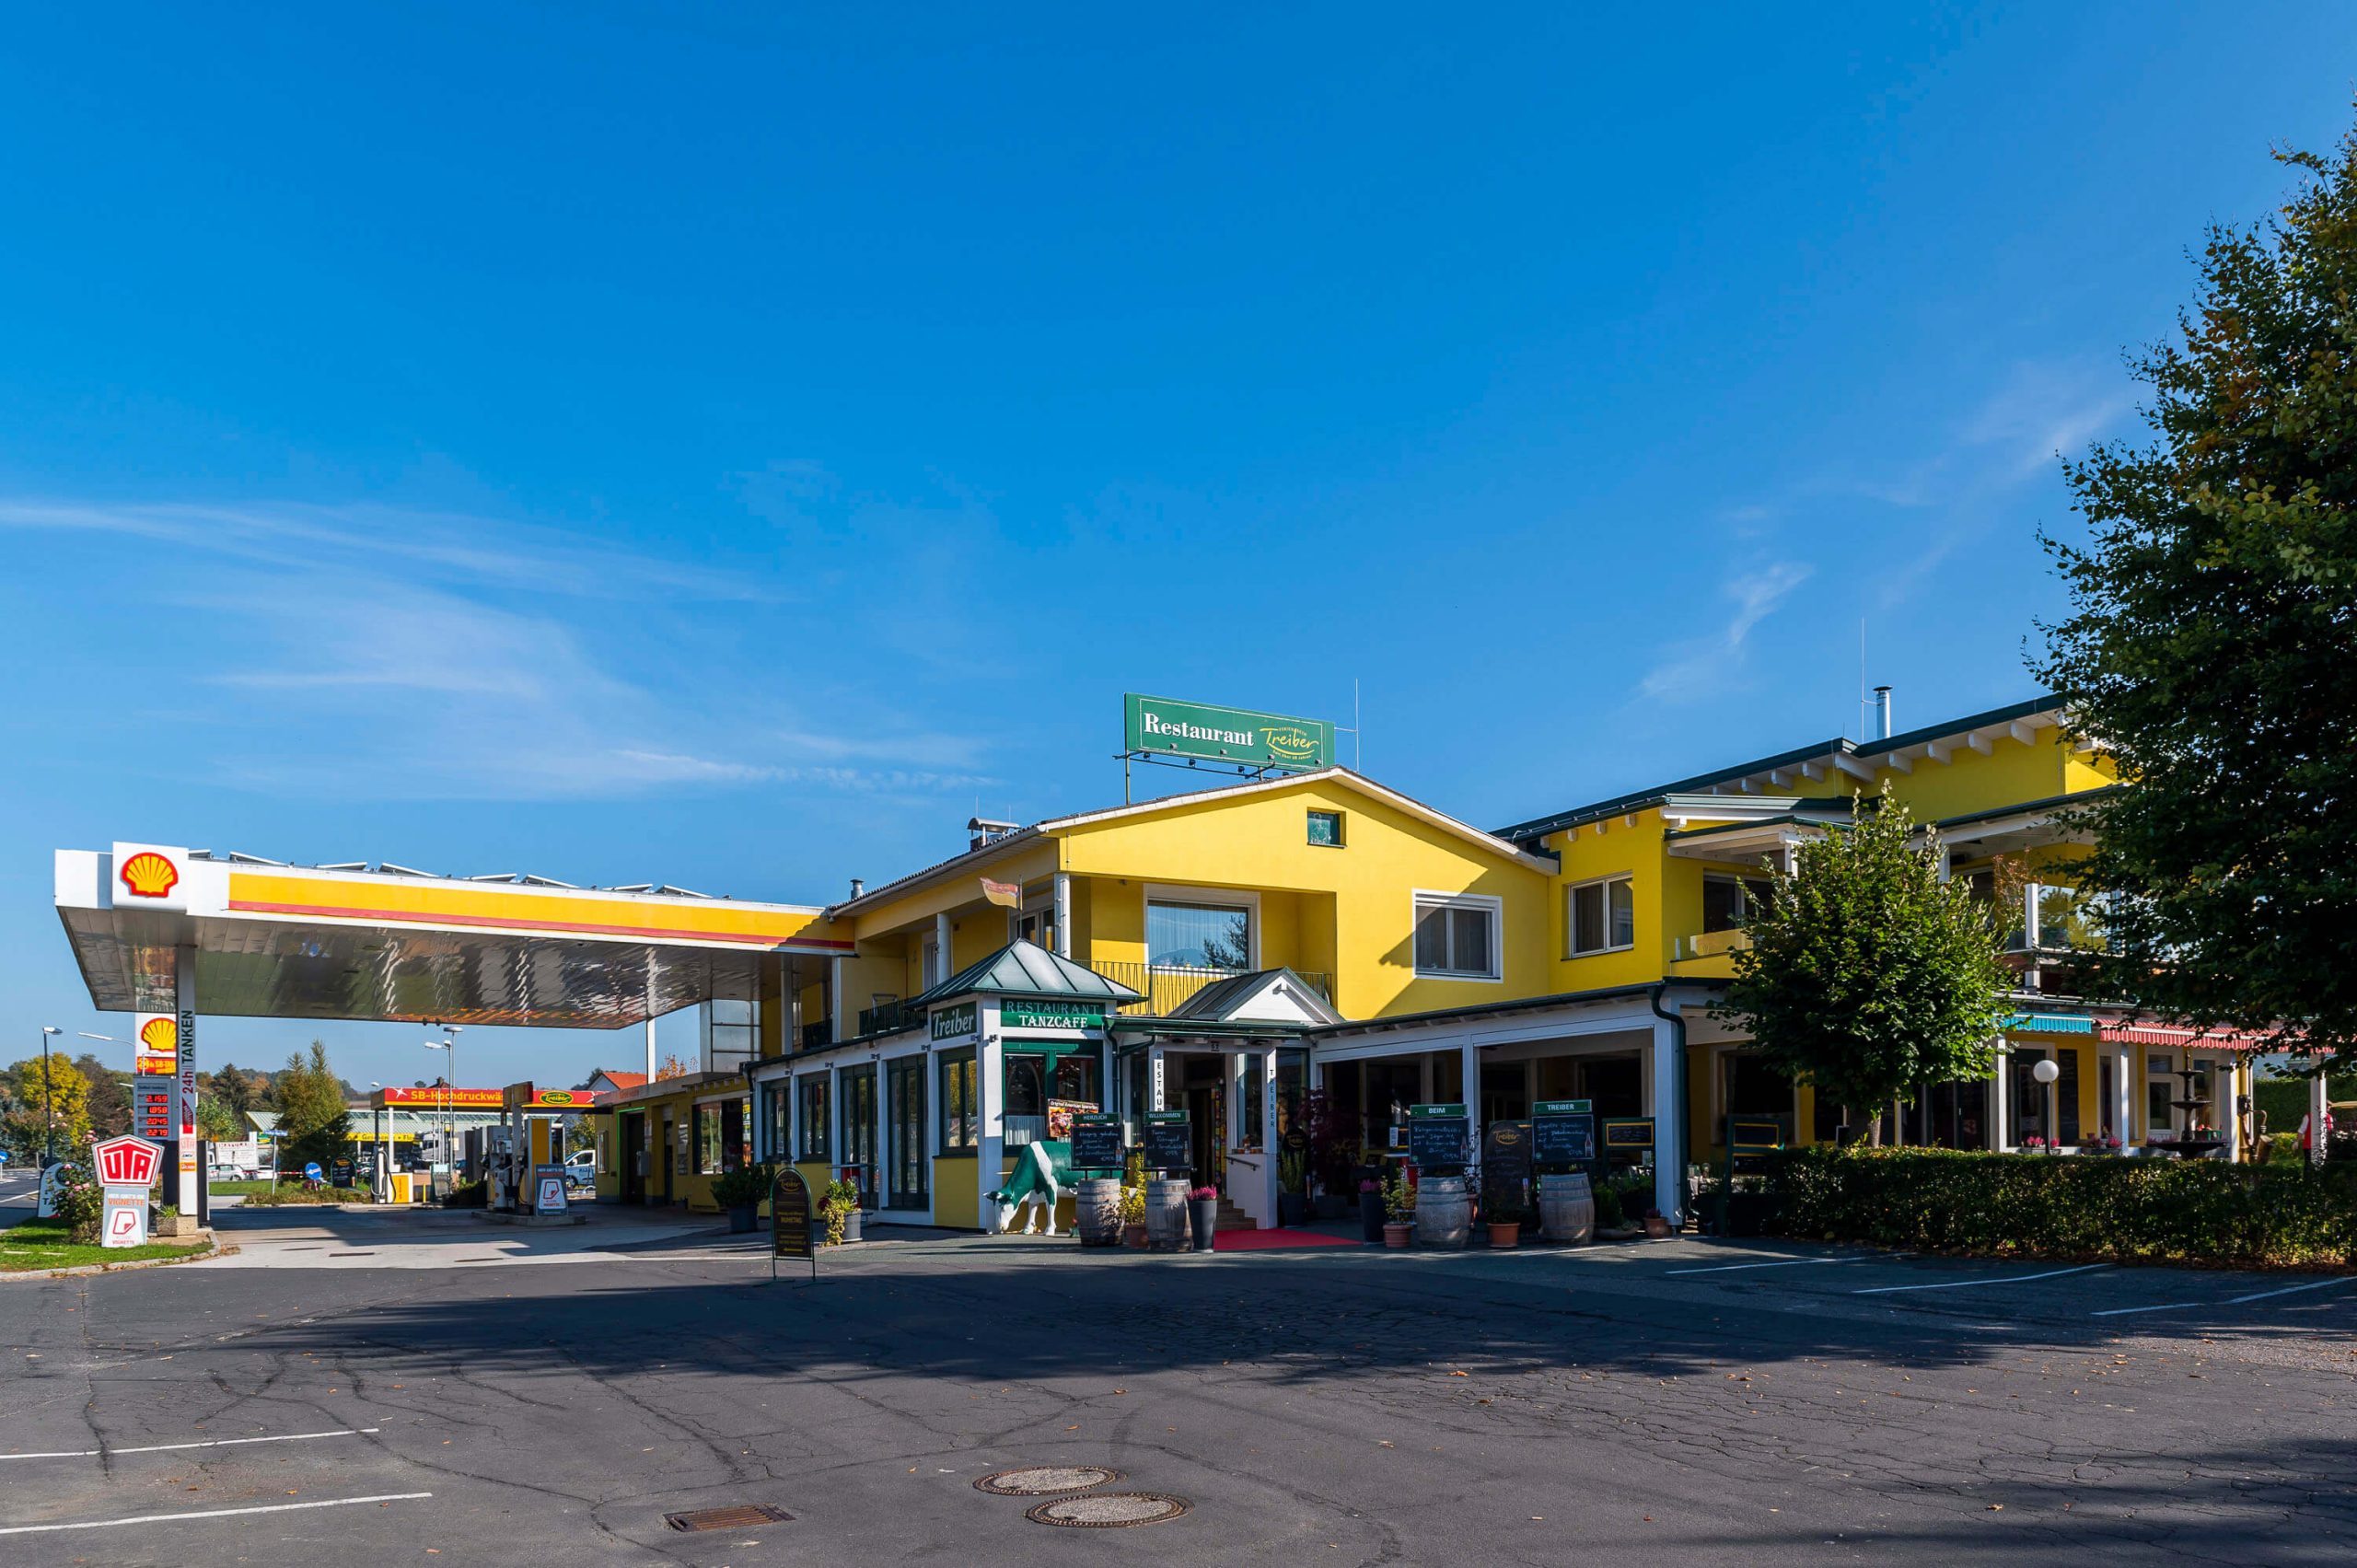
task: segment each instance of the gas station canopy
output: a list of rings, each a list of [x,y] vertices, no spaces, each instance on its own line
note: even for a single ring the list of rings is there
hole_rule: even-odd
[[[198,954],[196,1008],[202,1015],[617,1028],[707,1000],[755,998],[764,965],[794,986],[853,947],[847,927],[839,929],[817,908],[702,897],[679,889],[579,889],[540,878],[447,878],[379,864],[307,867],[168,846],[117,842],[110,851],[57,851],[54,902],[94,1004],[102,1011],[173,1011],[177,951],[187,947]]]

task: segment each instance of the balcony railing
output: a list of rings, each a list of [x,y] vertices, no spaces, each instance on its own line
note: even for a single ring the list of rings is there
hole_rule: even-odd
[[[1234,970],[1125,961],[1099,960],[1087,965],[1095,972],[1141,993],[1143,1000],[1120,1005],[1119,1012],[1126,1016],[1165,1016],[1206,987],[1234,977]],[[1328,973],[1294,971],[1330,1005],[1332,998],[1332,981]]]
[[[923,1010],[915,1008],[908,999],[895,999],[862,1009],[859,1015],[858,1032],[860,1036],[897,1032],[920,1026],[924,1016]]]

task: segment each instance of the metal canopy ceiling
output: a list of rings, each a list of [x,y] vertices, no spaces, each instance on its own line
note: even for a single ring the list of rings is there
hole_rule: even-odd
[[[615,1028],[710,1000],[756,1000],[765,969],[790,992],[820,977],[838,942],[811,934],[817,911],[737,903],[719,910],[652,895],[612,895],[585,911],[580,891],[556,895],[529,888],[447,892],[447,879],[273,867],[269,889],[240,888],[230,879],[246,869],[193,857],[188,865],[189,909],[138,908],[112,891],[109,856],[65,851],[59,855],[58,912],[94,1005],[104,1011],[172,1011],[178,947],[195,947],[200,1015]],[[298,902],[287,899],[288,878],[308,876]],[[238,895],[269,891],[275,901]]]

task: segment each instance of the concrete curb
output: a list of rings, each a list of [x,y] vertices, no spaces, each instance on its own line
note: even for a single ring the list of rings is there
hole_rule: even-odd
[[[0,1283],[22,1280],[52,1280],[101,1274],[134,1272],[148,1269],[189,1264],[232,1255],[240,1250],[235,1244],[224,1245],[217,1243],[180,1257],[140,1260],[115,1264],[85,1265],[55,1270],[29,1270],[0,1272]]]

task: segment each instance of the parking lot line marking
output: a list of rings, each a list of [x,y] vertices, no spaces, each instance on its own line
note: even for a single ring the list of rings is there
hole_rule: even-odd
[[[336,1437],[346,1435],[376,1434],[378,1428],[336,1430],[305,1434],[281,1434],[136,1446],[0,1455],[0,1460],[95,1457],[134,1454]]]
[[[80,1530],[156,1523],[180,1523],[187,1520],[266,1514],[431,1498],[432,1493],[424,1492],[409,1493],[381,1494],[343,1499],[139,1516],[116,1519],[0,1527],[0,1536]]]
[[[2131,1315],[2161,1311],[2186,1309],[2201,1305],[2198,1303],[2177,1303],[2133,1307],[2092,1312],[2089,1316],[2097,1318],[2124,1315]]]
[[[1847,1263],[1866,1260],[1856,1257],[1828,1257],[1778,1260],[1773,1261],[1721,1265],[1665,1271],[1664,1277],[1758,1269],[1788,1267],[1819,1263],[1829,1264]]]
[[[1851,1294],[1881,1294],[1899,1292],[1958,1288],[1974,1285],[2024,1283],[2086,1272],[2106,1267],[2102,1264],[2093,1264],[2036,1273],[1998,1278],[1979,1278],[1913,1284],[1869,1287],[1854,1291]]]
[[[2282,1295],[2349,1284],[2352,1280],[2346,1278],[2336,1278],[2247,1295],[2229,1299],[2226,1305],[2238,1305]]]

